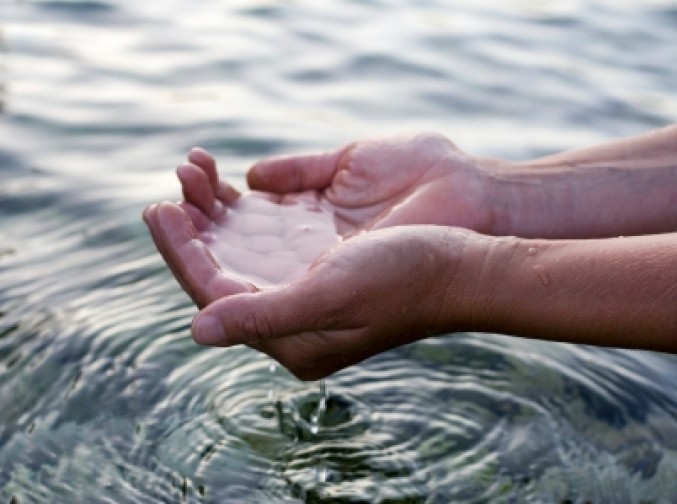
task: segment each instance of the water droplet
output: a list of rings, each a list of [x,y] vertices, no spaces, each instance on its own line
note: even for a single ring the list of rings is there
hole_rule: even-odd
[[[217,238],[214,232],[206,231],[199,234],[200,238],[205,244],[212,244],[216,242],[217,242]]]
[[[548,286],[551,284],[551,280],[545,267],[541,265],[534,265],[533,270],[539,278],[544,286]]]
[[[324,379],[320,381],[319,399],[316,411],[311,415],[310,420],[310,430],[313,435],[317,435],[319,431],[319,427],[323,416],[325,411],[326,411],[328,394],[327,393],[326,382]]]
[[[327,466],[323,463],[321,463],[317,466],[316,471],[316,478],[317,482],[321,483],[325,483],[327,481],[328,475],[328,470]]]
[[[532,256],[536,254],[538,250],[537,249],[536,247],[529,247],[528,250],[528,255]]]
[[[269,363],[268,367],[271,377],[270,386],[267,392],[267,399],[270,401],[275,400],[277,394],[277,390],[275,377],[277,368],[277,362],[271,359]]]

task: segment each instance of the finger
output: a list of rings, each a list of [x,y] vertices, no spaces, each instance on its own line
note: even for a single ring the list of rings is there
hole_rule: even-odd
[[[302,291],[292,284],[284,287],[220,299],[209,305],[198,314],[193,322],[192,331],[195,341],[203,345],[218,346],[230,346],[240,344],[255,345],[287,336],[315,330],[316,323],[322,316],[322,310],[317,309],[315,298],[304,295]]]
[[[215,192],[216,198],[220,201],[227,205],[232,205],[240,196],[240,192],[232,186],[223,180],[219,180]]]
[[[183,194],[186,201],[190,203],[207,215],[211,215],[214,209],[215,199],[214,189],[210,183],[207,173],[199,167],[193,164],[185,163],[177,168],[177,176],[181,182]]]
[[[157,209],[158,205],[154,204],[146,208],[143,213],[143,218],[150,232],[157,249],[169,267],[177,281],[183,289],[186,292],[191,295],[187,285],[179,272],[174,269],[173,264],[169,263],[162,233],[157,222]]]
[[[178,204],[181,208],[191,220],[194,226],[198,232],[202,232],[207,230],[211,228],[213,221],[206,216],[202,211],[190,203],[185,201]]]
[[[181,279],[182,286],[191,296],[198,306],[202,307],[220,298],[234,294],[255,291],[254,286],[244,280],[226,275],[221,269],[205,245],[199,238],[196,230],[188,216],[179,206],[171,203],[161,203],[156,210],[156,223],[157,233],[163,245],[165,259],[176,276]]]
[[[188,156],[188,160],[194,165],[203,170],[208,180],[214,194],[217,199],[226,204],[232,204],[240,195],[239,191],[225,181],[219,179],[215,160],[212,155],[203,149],[196,147],[191,150]]]
[[[218,174],[215,161],[212,155],[202,148],[195,147],[188,153],[188,159],[190,162],[203,170],[207,176],[210,184],[214,192],[216,192],[218,181]]]
[[[355,145],[351,144],[339,150],[321,154],[292,156],[272,158],[261,161],[253,166],[247,174],[247,182],[251,189],[276,193],[299,192],[312,189],[320,190],[329,186],[335,174],[339,168],[348,162],[350,152]]]

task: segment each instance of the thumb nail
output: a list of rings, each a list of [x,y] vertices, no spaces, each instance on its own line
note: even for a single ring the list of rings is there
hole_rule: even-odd
[[[206,314],[208,315],[199,315],[193,323],[193,337],[196,342],[202,345],[217,346],[223,346],[226,344],[225,335],[221,323],[215,316]]]

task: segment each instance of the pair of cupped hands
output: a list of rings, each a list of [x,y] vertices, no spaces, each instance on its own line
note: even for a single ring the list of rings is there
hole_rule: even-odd
[[[217,346],[248,345],[274,358],[301,379],[318,379],[388,349],[443,331],[464,329],[462,320],[457,327],[438,326],[440,304],[462,260],[464,243],[475,231],[490,233],[493,217],[488,208],[480,163],[437,133],[357,142],[333,152],[267,159],[254,165],[246,175],[251,192],[242,194],[218,176],[214,158],[204,150],[194,148],[177,171],[185,200],[177,204],[164,202],[147,207],[143,216],[158,249],[174,276],[200,309],[192,324],[192,335],[199,344]]]

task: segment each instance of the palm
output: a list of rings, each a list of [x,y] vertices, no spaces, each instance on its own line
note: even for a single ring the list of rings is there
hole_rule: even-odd
[[[207,226],[202,225],[199,231],[200,237],[223,270],[251,281],[260,287],[288,283],[302,276],[314,260],[324,251],[337,243],[338,239],[332,213],[318,199],[313,191],[288,196],[284,203],[274,202],[267,194],[251,192],[242,195],[235,201],[213,216]]]

